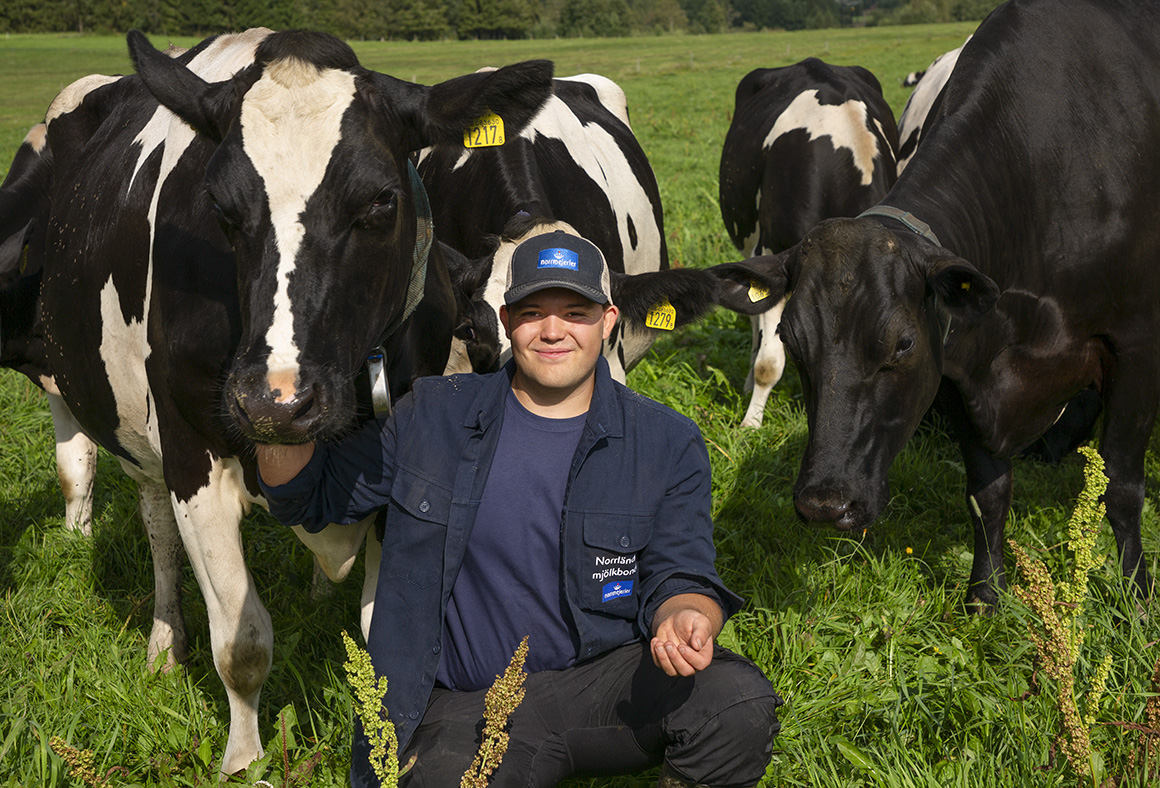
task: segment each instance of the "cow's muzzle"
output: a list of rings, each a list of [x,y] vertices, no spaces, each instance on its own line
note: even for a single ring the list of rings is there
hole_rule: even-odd
[[[266,375],[262,371],[231,375],[225,390],[225,406],[230,417],[246,437],[257,442],[276,444],[289,444],[315,440],[329,431],[326,424],[327,414],[334,411],[326,404],[329,398],[323,388],[317,388],[308,382],[293,381],[293,385],[285,384],[281,387],[272,387]]]
[[[868,502],[853,498],[838,488],[825,486],[808,486],[795,492],[794,501],[797,512],[804,519],[813,523],[831,524],[839,530],[848,531],[868,527],[876,517],[877,512],[872,510]]]

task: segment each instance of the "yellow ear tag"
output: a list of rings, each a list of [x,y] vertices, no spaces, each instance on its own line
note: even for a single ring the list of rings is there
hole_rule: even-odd
[[[966,281],[962,282],[961,283],[961,289],[966,290],[964,291],[969,291],[970,287],[970,282]]]
[[[505,143],[504,124],[502,118],[494,113],[490,113],[476,120],[464,131],[464,147],[471,148],[501,146]]]
[[[650,309],[647,313],[645,322],[647,327],[655,329],[671,331],[675,328],[676,310],[671,304],[667,298],[665,298]]]
[[[770,290],[760,284],[755,280],[751,280],[748,292],[748,296],[751,302],[755,303],[769,297],[770,295]]]

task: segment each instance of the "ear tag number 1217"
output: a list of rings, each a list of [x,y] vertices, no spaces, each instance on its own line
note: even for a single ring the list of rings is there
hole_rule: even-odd
[[[493,112],[475,120],[464,132],[464,147],[471,148],[501,146],[505,143],[504,124],[502,118]]]

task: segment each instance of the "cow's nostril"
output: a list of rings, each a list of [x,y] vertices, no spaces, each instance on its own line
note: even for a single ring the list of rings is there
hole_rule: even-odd
[[[313,407],[314,403],[314,399],[313,396],[308,396],[303,401],[301,406],[295,412],[292,418],[292,421],[297,421],[306,416]]]

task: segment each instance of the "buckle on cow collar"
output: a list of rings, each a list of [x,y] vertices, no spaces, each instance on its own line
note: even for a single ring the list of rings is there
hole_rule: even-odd
[[[380,344],[367,359],[367,365],[371,388],[372,403],[375,416],[381,418],[389,415],[391,411],[391,401],[385,369],[385,348]]]
[[[868,209],[860,214],[855,218],[860,218],[877,215],[891,218],[901,223],[913,232],[940,246],[942,245],[938,238],[929,225],[910,213],[888,205],[878,205]]]

